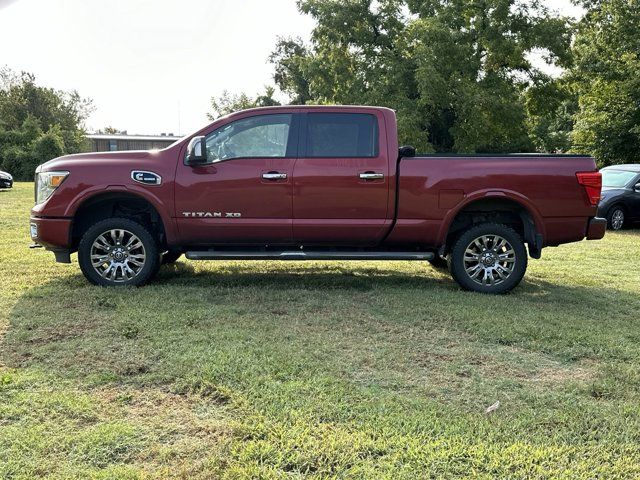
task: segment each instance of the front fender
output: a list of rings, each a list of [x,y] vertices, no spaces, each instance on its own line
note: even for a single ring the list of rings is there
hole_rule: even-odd
[[[107,195],[117,195],[118,193],[136,196],[147,201],[154,207],[163,223],[164,228],[168,243],[173,244],[178,241],[176,225],[171,213],[171,207],[160,197],[167,194],[169,187],[164,188],[157,188],[132,185],[108,185],[106,186],[97,186],[88,188],[76,194],[71,201],[67,204],[64,216],[73,218],[81,207],[85,204],[99,197]]]

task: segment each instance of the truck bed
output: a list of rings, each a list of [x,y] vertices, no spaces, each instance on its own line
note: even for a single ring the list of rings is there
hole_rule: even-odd
[[[483,199],[499,198],[519,203],[528,209],[544,239],[544,245],[555,245],[566,242],[579,241],[585,237],[586,218],[595,216],[595,208],[590,204],[583,188],[577,181],[576,172],[596,171],[596,165],[593,158],[581,155],[549,155],[527,154],[493,155],[484,154],[468,155],[447,155],[429,154],[399,159],[398,174],[397,219],[393,230],[388,238],[388,242],[409,243],[421,239],[426,243],[436,245],[442,242],[447,230],[450,219],[463,208]]]

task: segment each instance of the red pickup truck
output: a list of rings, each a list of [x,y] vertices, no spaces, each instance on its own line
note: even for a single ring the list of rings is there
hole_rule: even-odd
[[[36,169],[36,204],[31,212],[31,236],[35,243],[53,251],[58,262],[70,263],[70,254],[77,251],[80,268],[90,282],[100,285],[142,285],[154,276],[163,262],[173,262],[183,254],[190,260],[238,259],[321,260],[420,260],[447,267],[461,288],[493,294],[509,291],[521,281],[527,266],[527,255],[539,259],[543,247],[604,237],[606,221],[595,216],[601,189],[601,177],[592,158],[585,156],[521,155],[416,155],[414,148],[398,146],[395,112],[387,108],[344,106],[288,106],[247,110],[224,117],[160,151],[130,151],[71,155],[51,160]]]

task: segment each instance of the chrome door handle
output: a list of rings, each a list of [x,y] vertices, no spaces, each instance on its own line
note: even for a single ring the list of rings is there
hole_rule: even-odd
[[[286,173],[272,172],[267,172],[269,173],[264,173],[262,174],[262,178],[266,180],[276,180],[287,179],[287,175]]]
[[[359,176],[360,179],[369,180],[383,179],[384,178],[384,174],[380,173],[370,172],[366,172],[364,173],[360,173]]]

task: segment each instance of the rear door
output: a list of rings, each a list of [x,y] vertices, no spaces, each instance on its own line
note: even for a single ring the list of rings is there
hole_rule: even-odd
[[[388,210],[389,206],[390,178],[388,152],[380,140],[386,136],[383,114],[378,112],[352,113],[338,110],[306,113],[301,115],[301,150],[294,168],[293,236],[296,243],[373,244],[380,241],[391,221]]]
[[[273,243],[287,244],[292,242],[292,176],[296,155],[298,140],[296,116],[288,113],[254,115],[236,120],[217,128],[206,135],[208,163],[203,165],[189,166],[180,161],[176,174],[175,199],[177,221],[182,243],[188,244],[258,244]]]

